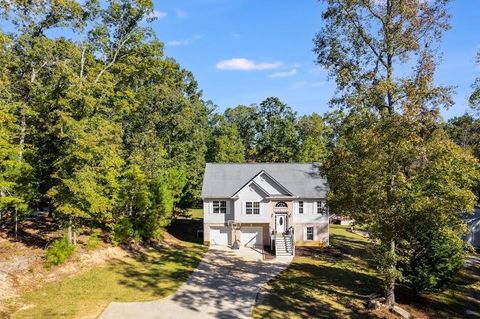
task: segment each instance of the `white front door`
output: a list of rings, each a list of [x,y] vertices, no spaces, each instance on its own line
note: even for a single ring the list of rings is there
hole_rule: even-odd
[[[262,227],[242,227],[241,230],[240,239],[241,243],[245,246],[263,246],[263,234]]]
[[[282,234],[286,232],[287,228],[287,215],[285,214],[276,214],[275,217],[275,229],[277,234]]]

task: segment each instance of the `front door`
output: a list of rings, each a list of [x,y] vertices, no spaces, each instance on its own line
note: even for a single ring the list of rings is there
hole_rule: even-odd
[[[286,232],[287,228],[287,215],[285,214],[276,214],[275,217],[275,226],[276,234],[282,234]]]

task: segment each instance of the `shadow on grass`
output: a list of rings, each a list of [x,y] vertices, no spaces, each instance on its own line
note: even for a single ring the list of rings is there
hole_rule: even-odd
[[[357,310],[357,305],[365,301],[366,297],[373,292],[377,292],[381,282],[374,276],[359,272],[353,269],[338,267],[327,264],[307,262],[306,257],[296,261],[285,271],[280,274],[270,285],[272,293],[266,302],[269,307],[268,313],[264,313],[259,317],[278,318],[285,318],[285,313],[295,313],[298,317],[331,318],[344,318],[346,314]],[[340,308],[334,305],[338,303],[342,304]],[[351,310],[341,311],[343,307]],[[363,317],[358,313],[359,318]]]
[[[59,238],[60,234],[58,233],[59,227],[57,223],[52,218],[39,216],[40,217],[31,217],[23,221],[19,222],[17,237],[15,236],[13,224],[1,225],[0,231],[4,231],[9,241],[17,241],[23,243],[25,246],[30,247],[44,249],[55,239]]]
[[[171,223],[167,228],[168,231],[171,235],[180,240],[183,241],[200,244],[203,243],[203,233],[198,231],[203,231],[203,219],[174,219]]]
[[[369,243],[363,239],[357,239],[339,235],[330,235],[330,240],[333,247],[342,250],[343,253],[349,254],[355,257],[365,258],[370,259],[371,255],[367,247]]]
[[[361,238],[360,239],[334,234],[330,238],[331,246],[323,248],[301,247],[300,252],[295,259],[289,268],[270,282],[268,291],[269,295],[256,310],[256,318],[285,318],[289,315],[302,318],[373,318],[364,310],[363,303],[369,294],[381,292],[381,281],[370,269],[370,261],[371,255],[368,251],[369,242]]]

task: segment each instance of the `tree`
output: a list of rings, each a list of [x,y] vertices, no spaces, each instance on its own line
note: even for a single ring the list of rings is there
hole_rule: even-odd
[[[62,113],[60,124],[62,132],[58,134],[64,138],[63,147],[55,163],[53,176],[58,182],[48,191],[47,195],[52,201],[58,213],[60,213],[69,228],[69,238],[71,243],[75,243],[75,226],[96,225],[105,226],[112,221],[112,216],[118,199],[118,180],[123,162],[120,155],[119,127],[113,123],[110,123],[101,117],[96,116],[77,121]]]
[[[480,119],[474,117],[467,113],[459,117],[455,117],[449,120],[446,126],[447,131],[452,140],[453,140],[459,145],[463,148],[472,153],[476,158],[480,160]],[[480,182],[476,188],[475,194],[476,192],[477,199],[480,198]]]
[[[152,21],[153,2],[149,0],[114,0],[103,3],[96,0],[80,1],[20,1],[0,1],[0,14],[13,25],[15,31],[8,35],[0,34],[0,82],[0,103],[9,107],[9,121],[16,126],[11,140],[20,151],[20,158],[31,166],[39,197],[27,200],[30,206],[47,205],[58,210],[59,222],[70,226],[101,225],[109,232],[121,219],[134,223],[144,239],[157,235],[168,222],[175,205],[188,205],[198,197],[205,157],[208,134],[208,106],[201,99],[201,93],[191,72],[183,69],[173,59],[165,57],[162,44],[144,22]],[[136,184],[140,175],[146,177],[142,181],[147,190],[148,205],[143,205],[125,180]],[[51,29],[73,31],[75,38],[63,37],[49,37]]]
[[[465,228],[459,216],[461,212],[472,210],[475,202],[475,197],[471,189],[479,177],[479,165],[477,160],[450,140],[442,129],[431,130],[427,127],[436,123],[422,123],[415,118],[399,115],[383,118],[367,113],[362,115],[354,114],[349,117],[342,128],[341,136],[326,165],[330,186],[333,191],[330,195],[329,201],[332,208],[336,213],[353,215],[358,222],[368,225],[372,238],[379,240],[376,257],[388,292],[394,279],[406,278],[417,289],[436,288],[448,282],[461,265],[465,252],[465,246],[459,245],[455,238],[459,239]],[[442,278],[426,283],[419,274],[428,278]],[[452,248],[446,256],[444,247]],[[448,273],[440,273],[444,269],[450,269]],[[395,247],[391,248],[393,242]]]
[[[322,117],[314,112],[312,115],[306,115],[299,118],[297,124],[298,134],[300,141],[300,146],[297,154],[296,155],[296,161],[303,162],[318,162],[323,163],[327,156],[326,136],[328,130],[324,124]]]
[[[472,108],[478,110],[480,113],[480,77],[477,77],[473,85],[472,84],[473,90],[473,92],[469,99],[470,104]],[[480,64],[480,50],[477,54],[476,59],[477,64]]]
[[[31,169],[29,165],[22,160],[21,154],[24,150],[20,148],[19,144],[16,142],[19,135],[19,127],[14,115],[11,111],[9,106],[0,103],[0,222],[3,222],[4,215],[10,212],[13,217],[13,224],[15,237],[17,237],[18,227],[19,215],[26,212],[28,208],[28,204],[32,193],[32,188],[28,181]]]
[[[297,152],[298,138],[296,127],[296,113],[287,105],[275,97],[269,97],[260,103],[258,111],[260,122],[258,131],[259,136],[258,140],[257,149],[258,154],[257,159],[264,162],[289,162],[293,160]]]
[[[317,63],[325,67],[337,85],[337,96],[330,102],[334,105],[354,109],[362,107],[372,108],[379,112],[391,114],[397,111],[411,111],[415,108],[420,108],[424,111],[436,111],[439,106],[449,106],[452,102],[449,94],[450,88],[434,87],[429,86],[435,68],[434,53],[432,49],[432,42],[441,40],[442,31],[449,29],[448,19],[449,15],[446,9],[447,0],[422,1],[414,0],[386,0],[382,1],[364,0],[325,0],[327,7],[322,16],[326,24],[317,34],[314,40],[314,50],[317,55]],[[409,74],[401,65],[416,65]]]
[[[446,129],[452,139],[459,145],[464,148],[469,150],[478,158],[480,158],[480,119],[477,119],[467,113],[461,116],[449,119],[447,124]]]
[[[350,213],[357,219],[370,225],[373,238],[379,241],[379,263],[385,284],[386,303],[391,306],[395,301],[394,289],[396,280],[402,278],[398,263],[401,251],[396,246],[405,239],[412,217],[419,225],[429,217],[438,220],[437,231],[442,231],[443,227],[459,231],[449,223],[459,221],[456,211],[471,209],[474,198],[471,188],[478,173],[467,166],[475,168],[477,164],[473,158],[454,146],[445,136],[439,124],[439,108],[451,105],[450,88],[434,86],[433,81],[435,66],[435,53],[432,49],[432,43],[440,39],[443,31],[448,29],[447,0],[426,1],[410,0],[361,1],[353,0],[326,0],[327,7],[323,15],[325,25],[316,36],[314,50],[317,55],[317,63],[327,69],[337,85],[337,93],[330,103],[348,112],[347,118],[341,126],[333,153],[327,166],[329,178],[332,187],[331,204],[340,213]],[[453,162],[459,165],[458,177],[452,176],[452,166],[444,164]],[[430,185],[436,202],[431,201],[425,195]],[[429,174],[425,162],[431,162],[437,174]],[[448,203],[449,213],[445,212],[440,204]],[[413,194],[418,194],[423,201],[417,201]],[[425,248],[427,243],[423,242],[419,246]],[[341,205],[348,202],[350,208]],[[455,156],[454,160],[444,154]],[[411,72],[405,72],[412,65]]]
[[[235,124],[228,122],[221,116],[217,115],[214,120],[211,139],[207,156],[208,161],[212,162],[229,163],[227,162],[239,163],[245,161],[245,147]]]
[[[245,158],[250,161],[255,159],[256,153],[256,147],[258,136],[259,120],[259,116],[257,108],[255,105],[247,106],[239,105],[233,108],[228,108],[224,113],[225,119],[229,122],[235,124],[238,131],[243,142],[246,151]]]

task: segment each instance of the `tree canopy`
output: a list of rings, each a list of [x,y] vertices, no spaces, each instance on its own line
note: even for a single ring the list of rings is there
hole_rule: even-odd
[[[478,162],[473,156],[453,143],[445,132],[438,111],[451,105],[451,88],[438,86],[434,82],[437,53],[433,45],[441,39],[442,32],[449,28],[446,0],[424,1],[387,0],[383,1],[326,0],[326,9],[323,14],[325,24],[314,39],[314,50],[317,55],[317,63],[326,68],[337,85],[337,93],[330,103],[346,113],[332,119],[337,132],[332,135],[333,149],[327,161],[326,169],[332,192],[329,200],[333,211],[349,214],[369,228],[373,239],[378,241],[376,256],[385,284],[386,303],[391,306],[395,301],[394,288],[396,280],[405,280],[418,290],[437,289],[446,283],[461,266],[466,247],[457,243],[465,227],[459,216],[462,211],[472,211],[475,199],[472,189],[479,177]],[[452,248],[451,255],[445,255],[445,247]]]

